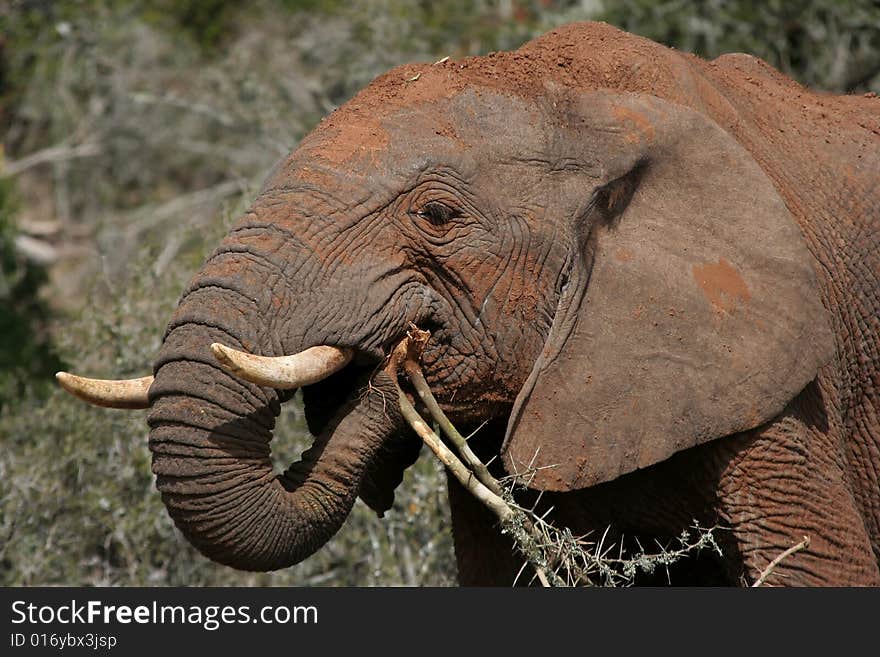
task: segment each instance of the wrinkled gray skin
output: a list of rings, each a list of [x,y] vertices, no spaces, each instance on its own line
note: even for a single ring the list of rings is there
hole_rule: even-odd
[[[380,514],[391,506],[394,488],[420,447],[395,409],[393,385],[376,368],[411,323],[432,332],[422,365],[435,394],[463,431],[490,418],[473,445],[487,460],[500,452],[495,468],[518,472],[535,456],[548,467],[521,493],[524,503],[545,489],[542,505],[555,506],[554,519],[579,534],[613,527],[611,537],[669,540],[694,522],[723,525],[724,560],[701,557],[677,582],[749,584],[777,554],[809,535],[812,545],[779,564],[770,581],[777,584],[878,584],[878,492],[877,357],[876,318],[878,313],[876,190],[855,186],[863,201],[849,204],[852,223],[830,230],[844,203],[841,188],[823,192],[819,211],[804,174],[769,172],[773,145],[761,146],[757,130],[747,153],[725,124],[687,91],[688,104],[663,87],[665,100],[609,89],[598,91],[549,80],[510,91],[450,66],[435,75],[427,68],[416,83],[410,69],[395,71],[370,87],[315,130],[269,179],[257,199],[194,278],[169,324],[150,392],[150,445],[159,491],[178,528],[208,557],[237,568],[270,571],[307,558],[339,529],[358,494]],[[315,445],[283,475],[273,473],[268,448],[279,406],[289,395],[241,381],[220,369],[208,349],[213,342],[273,357],[324,344],[356,349],[354,364],[302,392]],[[456,551],[463,584],[511,584],[521,563],[482,507],[450,481]],[[531,51],[603,33],[625,42],[633,37],[586,24],[546,38]],[[684,69],[698,65],[664,49],[663,57]],[[859,254],[853,234],[875,245]]]

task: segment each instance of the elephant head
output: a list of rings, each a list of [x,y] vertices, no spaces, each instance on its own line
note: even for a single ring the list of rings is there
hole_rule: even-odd
[[[530,481],[533,488],[560,491],[580,489],[663,460],[677,451],[760,425],[772,418],[811,381],[828,356],[828,333],[809,254],[798,227],[767,175],[745,149],[705,114],[656,96],[520,76],[513,57],[501,68],[490,59],[392,70],[322,122],[272,174],[254,202],[196,274],[168,326],[152,379],[112,385],[102,404],[148,406],[153,469],[168,512],[189,540],[212,559],[243,569],[275,569],[298,562],[316,550],[340,527],[359,493],[379,513],[388,508],[403,469],[413,462],[419,447],[395,409],[393,387],[377,367],[411,324],[432,332],[421,362],[430,384],[454,422],[492,417],[508,420],[501,456],[509,472],[544,464]],[[314,445],[282,475],[273,472],[268,452],[275,418],[291,387],[301,386]],[[242,352],[273,358],[311,355],[328,346],[311,376],[281,381],[274,365],[261,386],[236,376]]]

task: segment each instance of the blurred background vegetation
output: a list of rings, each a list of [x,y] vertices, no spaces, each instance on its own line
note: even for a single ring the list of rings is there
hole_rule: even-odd
[[[0,511],[0,584],[143,585],[449,585],[455,577],[443,474],[426,455],[408,473],[393,510],[381,521],[361,503],[328,547],[298,566],[273,574],[238,573],[201,558],[175,531],[152,484],[143,412],[102,411],[79,404],[54,389],[52,374],[63,367],[95,376],[139,376],[149,371],[167,319],[184,285],[213,244],[252,197],[270,167],[320,119],[380,73],[398,63],[510,49],[561,23],[601,19],[680,49],[710,57],[736,50],[758,55],[801,82],[828,91],[856,93],[880,89],[880,6],[870,0],[623,0],[422,0],[418,1],[224,0],[0,0]],[[309,441],[299,406],[287,404],[273,446],[280,464],[293,459]]]

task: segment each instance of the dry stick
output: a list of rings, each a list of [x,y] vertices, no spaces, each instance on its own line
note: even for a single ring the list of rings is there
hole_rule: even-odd
[[[449,448],[445,446],[437,435],[424,421],[409,401],[404,392],[398,387],[398,394],[402,415],[419,436],[466,489],[470,492],[496,515],[500,521],[505,522],[511,519],[514,512],[501,497],[497,495],[476,478]]]
[[[397,385],[398,397],[402,415],[425,443],[466,489],[495,514],[504,526],[510,528],[517,545],[535,543],[534,538],[528,535],[526,530],[517,531],[515,518],[518,514],[499,496],[478,480],[453,452],[443,444],[438,435],[426,424],[407,398],[405,393]],[[532,563],[537,575],[543,586],[547,587],[552,586],[542,567]],[[528,519],[524,516],[518,520],[524,526],[528,527]],[[554,581],[558,583],[562,581],[554,573]],[[528,555],[527,550],[523,550]]]
[[[407,361],[416,361],[421,355],[422,350],[428,338],[428,332],[413,328],[401,342],[394,348],[385,369],[395,383],[402,415],[421,438],[469,492],[473,494],[503,522],[509,520],[514,513],[500,495],[494,492],[473,475],[427,424],[417,412],[397,382],[397,371]]]
[[[397,382],[397,370],[406,361],[418,359],[428,336],[427,332],[414,329],[393,350],[385,369],[395,383],[402,415],[423,441],[466,489],[495,514],[504,527],[512,534],[516,543],[531,562],[543,586],[547,587],[552,586],[543,569],[530,558],[528,546],[536,544],[536,537],[532,536],[530,520],[522,513],[515,510],[499,495],[495,493],[474,475],[448,447],[442,442],[440,438],[425,422],[413,406]],[[554,585],[564,584],[554,573]],[[492,478],[494,486],[500,489],[498,482]],[[472,458],[485,467],[474,454]],[[487,476],[491,477],[486,469]]]
[[[805,535],[802,541],[784,551],[770,562],[766,568],[762,572],[757,580],[753,583],[752,588],[760,587],[772,573],[776,567],[786,558],[791,555],[808,547],[810,543],[810,537]]]
[[[416,362],[408,358],[404,362],[404,368],[420,398],[434,419],[453,444],[465,463],[476,475],[483,484],[499,497],[503,497],[503,490],[500,484],[489,472],[487,468],[473,452],[470,448],[466,440],[457,430],[442,410],[431,392],[420,368]]]

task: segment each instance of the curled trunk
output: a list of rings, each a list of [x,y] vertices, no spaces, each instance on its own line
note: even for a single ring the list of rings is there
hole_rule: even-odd
[[[216,341],[239,349],[271,355],[279,348],[272,345],[263,300],[240,286],[251,277],[239,257],[233,267],[227,261],[210,262],[193,283],[172,320],[156,365],[155,380],[150,389],[150,446],[158,488],[169,513],[181,531],[205,555],[221,563],[245,570],[272,570],[292,565],[311,555],[337,531],[351,510],[365,472],[387,438],[401,427],[395,406],[384,401],[396,398],[391,382],[382,373],[360,383],[350,399],[339,398],[339,405],[308,451],[282,475],[273,471],[269,445],[280,404],[277,391],[244,381],[221,369],[209,348]]]
[[[392,408],[384,408],[382,396],[393,399],[393,387],[380,373],[372,382],[369,393],[344,403],[310,449],[282,475],[274,473],[269,456],[269,442],[278,406],[277,399],[264,406],[249,404],[249,410],[227,408],[231,381],[220,380],[227,375],[207,372],[203,363],[181,361],[166,365],[159,374],[185,380],[212,373],[218,380],[212,387],[221,392],[215,401],[182,394],[167,394],[166,387],[156,389],[157,398],[149,416],[154,471],[164,503],[178,527],[199,550],[216,561],[245,570],[272,570],[292,565],[311,555],[338,530],[352,508],[362,477],[371,460],[397,424]],[[164,385],[161,375],[156,386]]]

